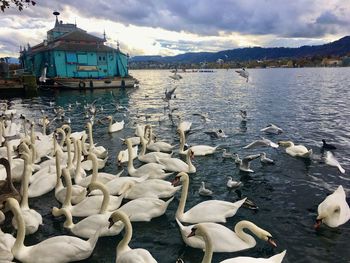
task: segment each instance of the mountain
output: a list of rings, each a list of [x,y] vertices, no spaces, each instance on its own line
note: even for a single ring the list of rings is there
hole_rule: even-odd
[[[191,63],[210,62],[214,62],[219,59],[223,59],[226,61],[241,61],[270,59],[287,58],[296,58],[318,56],[344,56],[350,53],[350,36],[346,36],[336,41],[322,45],[312,46],[303,46],[296,48],[292,48],[278,47],[272,48],[252,47],[221,51],[213,53],[209,52],[187,53],[174,56],[163,57],[161,56],[136,56],[130,59],[130,62],[149,62],[172,63]]]

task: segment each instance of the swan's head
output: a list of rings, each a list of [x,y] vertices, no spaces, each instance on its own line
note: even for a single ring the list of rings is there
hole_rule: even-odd
[[[189,150],[188,148],[188,153],[187,153],[191,159],[194,159],[194,155],[195,157],[194,152],[191,148]]]
[[[271,234],[268,232],[262,229],[261,228],[257,236],[261,239],[269,243],[271,246],[276,247],[277,247],[277,245],[273,239]]]
[[[278,145],[284,147],[289,147],[294,145],[293,142],[289,141],[280,141],[279,140]]]
[[[126,212],[120,211],[116,210],[118,211],[113,212],[111,216],[110,216],[108,220],[109,222],[109,227],[107,228],[110,228],[116,223],[119,221],[130,221],[130,220],[127,214],[124,213]]]
[[[188,180],[188,174],[184,172],[181,172],[177,174],[172,182],[173,187],[174,186],[176,186],[181,182],[182,182],[186,180]]]

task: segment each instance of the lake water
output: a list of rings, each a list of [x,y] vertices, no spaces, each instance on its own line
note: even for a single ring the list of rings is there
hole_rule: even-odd
[[[275,250],[265,242],[257,239],[257,246],[245,251],[233,253],[214,253],[213,262],[219,262],[227,258],[241,256],[268,257],[287,249],[287,254],[283,262],[350,262],[350,222],[335,229],[322,225],[318,232],[313,229],[319,203],[342,184],[349,197],[350,183],[349,177],[350,161],[350,88],[350,68],[305,68],[301,69],[249,69],[250,79],[248,83],[232,70],[218,70],[212,73],[181,73],[183,79],[176,81],[169,78],[170,72],[158,70],[138,70],[130,73],[140,81],[140,88],[120,91],[101,90],[90,92],[42,92],[38,98],[11,98],[12,107],[29,118],[41,116],[41,108],[50,116],[54,116],[53,107],[61,106],[67,109],[69,104],[73,105],[72,109],[66,112],[66,117],[71,119],[73,131],[83,130],[85,122],[83,105],[97,100],[98,110],[97,119],[112,114],[115,120],[125,120],[126,128],[122,131],[111,135],[107,133],[107,124],[94,126],[95,142],[108,148],[110,155],[105,171],[115,173],[119,171],[115,159],[116,154],[124,147],[118,137],[133,136],[135,123],[152,123],[158,139],[174,144],[179,143],[175,128],[169,119],[167,105],[162,99],[165,90],[176,87],[176,98],[170,101],[171,107],[179,109],[173,113],[182,113],[183,119],[191,121],[194,132],[187,137],[187,142],[192,145],[201,144],[215,145],[223,143],[230,152],[237,152],[241,156],[264,151],[277,163],[272,166],[262,166],[258,159],[252,163],[253,174],[239,172],[232,160],[222,159],[221,152],[205,157],[196,157],[194,163],[198,171],[190,177],[190,187],[187,208],[207,199],[197,194],[201,181],[205,181],[207,187],[214,191],[213,199],[232,201],[239,200],[237,193],[226,188],[227,176],[243,182],[241,192],[260,207],[257,212],[241,207],[235,216],[229,219],[225,225],[231,228],[240,220],[249,220],[272,234],[278,246]],[[187,263],[200,263],[204,252],[185,246],[174,218],[180,196],[178,192],[164,216],[154,219],[148,223],[133,223],[133,238],[129,246],[147,248],[160,263],[175,262],[179,256]],[[44,222],[37,233],[26,238],[26,244],[33,244],[52,236],[70,233],[62,228],[64,218],[52,218],[51,207],[59,205],[53,198],[53,192],[41,197],[30,200],[30,206],[42,214]],[[247,150],[241,148],[259,137],[264,136],[274,141],[289,140],[313,149],[314,154],[311,162],[286,155],[284,148],[258,148]],[[92,256],[83,262],[115,262],[115,247],[122,238],[118,236],[100,238]],[[322,138],[338,146],[335,155],[346,171],[343,175],[336,168],[320,163]],[[279,135],[264,135],[259,130],[273,122],[285,131]],[[203,132],[221,128],[228,137],[224,139],[212,139]],[[112,102],[128,107],[128,111],[116,112]],[[241,122],[240,109],[248,111],[247,123]],[[195,113],[207,114],[211,121],[205,122]],[[12,231],[10,227],[4,226],[4,231]],[[83,103],[76,106],[76,101]]]

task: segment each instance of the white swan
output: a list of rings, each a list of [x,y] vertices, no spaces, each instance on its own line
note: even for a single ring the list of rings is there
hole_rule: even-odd
[[[173,153],[155,152],[150,152],[146,154],[146,150],[147,146],[146,145],[146,141],[143,137],[139,137],[142,146],[141,151],[138,156],[137,155],[139,161],[146,163],[157,163],[156,157],[161,158],[171,158],[172,154]]]
[[[196,145],[189,148],[194,152],[194,156],[203,156],[215,153],[217,150],[219,146],[214,146],[216,147],[205,145]],[[177,130],[180,136],[180,141],[179,154],[186,155],[188,150],[184,150],[185,142],[186,144],[185,133],[180,129]]]
[[[234,203],[218,200],[210,200],[202,202],[196,205],[184,213],[184,210],[188,192],[189,183],[189,179],[188,174],[181,172],[175,178],[172,185],[176,185],[178,182],[182,182],[182,189],[180,201],[176,213],[176,217],[182,222],[194,223],[207,222],[226,222],[226,217],[231,217],[236,214],[237,210],[239,209],[246,199],[246,198],[243,199]],[[210,213],[207,212],[210,211]]]
[[[96,181],[100,182],[104,184],[116,178],[116,175],[115,175],[108,173],[101,172],[100,174],[98,171],[97,162],[97,158],[95,154],[94,153],[90,153],[88,157],[92,162],[93,166],[93,170],[92,175],[91,175],[84,177],[81,176],[81,173],[75,174],[75,178],[74,179],[76,184],[86,187],[92,182]]]
[[[122,163],[128,162],[129,158],[128,149],[124,149],[126,150],[120,150],[117,156],[117,163],[119,167]],[[138,155],[138,145],[134,145],[132,149],[132,159],[135,159]]]
[[[148,163],[141,166],[136,169],[134,167],[132,158],[129,158],[128,163],[128,174],[131,176],[135,177],[139,177],[147,175],[150,178],[155,178],[162,179],[172,174],[173,173],[165,173],[163,165],[156,163]],[[132,147],[131,143],[127,138],[125,141],[127,145],[128,149],[128,152],[129,156],[132,156]]]
[[[286,147],[286,153],[294,157],[311,158],[312,153],[313,153],[312,149],[308,150],[305,146],[301,145],[293,145],[295,144],[291,141],[280,141],[279,140],[278,145],[285,147]]]
[[[7,141],[6,140],[5,145],[7,155],[7,159],[11,168],[11,175],[13,182],[19,182],[21,181],[24,169],[24,162],[22,159],[18,158],[16,158],[14,159],[12,155],[13,149],[12,151],[13,147],[12,141]],[[0,179],[2,180],[6,178],[6,174],[7,174],[5,169],[0,169]]]
[[[89,122],[87,122],[86,127],[88,129],[89,141],[89,151],[94,153],[98,158],[102,159],[106,159],[108,155],[108,151],[105,147],[101,146],[97,146],[94,144],[92,130],[92,124]]]
[[[194,156],[194,152],[190,148],[187,152],[186,158],[186,162],[182,161],[181,159],[175,158],[160,158],[156,157],[158,163],[159,163],[165,167],[163,168],[167,171],[179,172],[194,173],[196,172],[196,167],[192,164],[191,160]]]
[[[28,190],[29,178],[31,175],[31,166],[30,162],[31,158],[29,154],[23,152],[22,157],[24,160],[24,170],[21,189],[22,191],[22,198],[20,206],[21,211],[25,224],[25,229],[26,235],[35,233],[38,229],[40,227],[38,226],[42,224],[42,215],[35,210],[29,208],[28,199],[29,195]],[[13,217],[12,224],[16,229],[18,228],[17,223],[17,222]]]
[[[202,263],[211,263],[212,259],[213,251],[213,243],[211,237],[209,233],[207,233],[206,228],[200,224],[199,224],[194,227],[193,227],[191,232],[188,236],[189,238],[193,236],[199,236],[204,240],[205,244],[205,252],[204,256],[202,260]],[[286,253],[286,249],[284,251],[280,253],[269,258],[263,258],[241,257],[231,258],[220,262],[221,263],[281,263]]]
[[[98,195],[96,196],[89,196],[87,197],[79,203],[75,205],[71,205],[72,185],[70,176],[68,171],[65,167],[62,171],[62,174],[65,180],[66,186],[67,188],[66,197],[62,207],[70,210],[73,216],[80,217],[86,217],[94,214],[101,213],[105,211],[113,211],[119,208],[124,197],[123,195],[117,197],[115,196],[110,196],[107,190],[102,183],[97,182],[93,181],[92,184],[95,184],[95,188],[97,188],[103,192],[103,196]]]
[[[18,229],[15,243],[12,249],[12,253],[16,259],[24,263],[62,263],[83,260],[89,257],[92,253],[98,239],[99,234],[98,232],[88,240],[86,241],[76,237],[68,236],[57,236],[50,238],[31,246],[24,246],[25,232],[25,226],[21,211],[18,203],[15,199],[9,198],[7,204],[13,213],[18,223]]]
[[[56,164],[56,169],[57,181],[55,187],[55,196],[57,200],[61,203],[63,203],[66,197],[67,187],[64,187],[62,183],[61,178],[60,152],[58,151],[55,156],[57,165]],[[79,185],[74,184],[73,186],[72,184],[72,196],[71,200],[72,204],[76,204],[80,202],[84,199],[86,198],[87,192],[86,188]]]
[[[248,229],[253,233],[260,239],[268,242],[271,246],[276,247],[276,245],[272,238],[272,235],[268,232],[249,221],[244,220],[240,221],[235,225],[235,229],[234,231],[220,224],[208,222],[195,225],[191,225],[187,226],[182,225],[180,221],[176,218],[177,223],[180,228],[181,235],[184,242],[189,246],[194,248],[205,249],[205,244],[203,239],[197,236],[189,237],[188,236],[191,232],[192,228],[200,225],[201,227],[205,228],[206,233],[210,236],[212,243],[212,248],[213,252],[233,252],[245,250],[256,246],[256,242],[253,236],[244,232],[244,229]]]
[[[132,249],[129,247],[129,243],[132,237],[132,226],[130,221],[127,215],[120,211],[116,211],[111,215],[110,220],[115,223],[120,220],[124,223],[125,227],[125,234],[123,238],[117,246],[116,251],[116,263],[158,263],[147,250],[139,248],[137,249]]]
[[[4,202],[5,204],[7,198],[11,197],[16,199],[20,202],[22,197],[21,195],[14,186],[12,181],[10,165],[7,159],[5,158],[0,158],[0,165],[4,166],[4,168],[6,172],[6,180],[1,180],[0,183],[0,209],[4,211]]]
[[[138,198],[130,201],[125,204],[118,209],[118,211],[122,211],[129,217],[130,221],[135,222],[146,222],[151,221],[152,218],[158,217],[164,214],[170,202],[175,198],[173,197],[166,201],[166,202],[160,199],[152,197],[144,197],[142,198]]]
[[[174,146],[162,141],[153,142],[153,130],[151,125],[146,125],[145,130],[146,130],[145,132],[146,134],[148,130],[149,132],[149,136],[147,144],[147,149],[151,151],[162,152],[172,152]]]
[[[180,121],[180,122],[177,127],[177,129],[179,129],[183,131],[185,133],[189,131],[190,131],[192,124],[192,122],[188,121]]]
[[[129,182],[125,184],[123,189],[121,189],[120,193],[125,193],[125,199],[135,199],[144,197],[167,198],[172,197],[175,193],[177,191],[182,187],[180,186],[173,186],[170,182],[160,179],[149,179],[139,183]]]
[[[109,227],[109,219],[110,215],[114,212],[106,212],[98,214],[91,215],[83,219],[77,223],[73,223],[72,215],[69,209],[63,208],[59,209],[55,206],[52,211],[52,214],[57,217],[63,215],[67,218],[64,223],[64,227],[68,229],[75,235],[84,238],[89,238],[96,233],[97,230],[101,229],[99,235],[100,237],[105,236],[112,236],[117,235],[121,232],[124,227],[123,223],[119,222],[115,223],[112,227]]]
[[[327,196],[325,200],[319,204],[318,209],[318,215],[316,221],[315,228],[318,228],[323,222],[330,227],[337,227],[347,222],[350,218],[350,210],[349,206],[346,201],[346,194],[341,184],[335,192],[328,196]]]
[[[125,123],[123,119],[121,122],[114,122],[113,124],[113,118],[112,116],[108,116],[106,117],[109,122],[108,133],[112,133],[117,132],[123,129],[124,127],[124,125]]]
[[[5,262],[3,263],[12,262],[13,258],[13,255],[11,251],[16,239],[10,234],[2,232],[1,227],[0,230],[0,262]],[[0,224],[2,224],[5,219],[5,216],[1,210],[0,211]]]

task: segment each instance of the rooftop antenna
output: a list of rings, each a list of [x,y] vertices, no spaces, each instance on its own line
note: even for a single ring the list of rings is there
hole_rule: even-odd
[[[103,38],[104,36],[103,40],[106,41],[106,35],[105,30],[104,28]]]
[[[76,17],[75,19],[75,26],[77,26]]]
[[[59,12],[55,11],[53,13],[54,16],[55,14],[56,18],[55,26],[58,26],[59,25],[58,16],[61,14]]]
[[[120,47],[119,41],[118,39],[117,42],[117,49],[119,52],[119,45]]]

